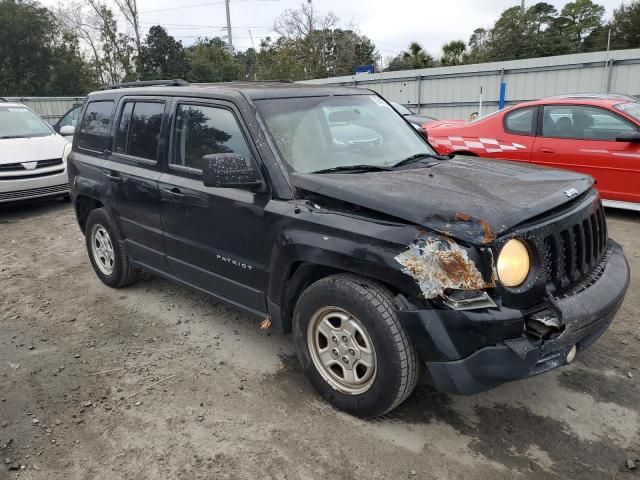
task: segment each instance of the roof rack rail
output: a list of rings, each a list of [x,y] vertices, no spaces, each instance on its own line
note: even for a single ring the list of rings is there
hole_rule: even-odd
[[[179,79],[174,79],[170,80],[154,80],[136,81],[119,83],[102,86],[101,90],[117,89],[122,88],[144,87],[147,86],[188,86],[191,84],[185,80]]]

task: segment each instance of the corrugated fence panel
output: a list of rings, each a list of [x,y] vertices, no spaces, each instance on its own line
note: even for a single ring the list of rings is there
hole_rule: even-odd
[[[4,97],[11,102],[22,103],[37,113],[46,121],[50,123],[54,123],[63,115],[76,104],[83,102],[84,97]]]
[[[306,81],[301,83],[357,86],[371,89],[382,94],[385,98],[406,105],[415,111],[445,119],[456,119],[467,118],[470,114],[479,110],[480,86],[483,90],[483,115],[497,109],[501,79],[506,82],[506,99],[508,104],[570,93],[610,92],[640,95],[640,48],[608,52],[599,52],[472,65],[436,68],[324,79]]]

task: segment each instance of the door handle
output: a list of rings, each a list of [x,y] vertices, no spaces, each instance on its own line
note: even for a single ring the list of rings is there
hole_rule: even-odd
[[[176,187],[169,189],[164,189],[164,192],[171,197],[178,199],[182,199],[186,197],[187,196],[183,193],[182,193],[180,189]]]
[[[106,176],[109,180],[118,183],[123,181],[123,179],[121,177],[115,174],[107,173]]]
[[[555,153],[555,150],[545,147],[543,147],[538,149],[538,152],[542,153],[549,154]]]

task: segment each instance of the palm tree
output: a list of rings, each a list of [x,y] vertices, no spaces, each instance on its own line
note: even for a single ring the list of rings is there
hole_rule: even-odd
[[[425,51],[419,43],[414,41],[410,43],[408,50],[402,53],[402,59],[413,69],[428,68],[433,66],[434,62],[434,58],[430,54]]]

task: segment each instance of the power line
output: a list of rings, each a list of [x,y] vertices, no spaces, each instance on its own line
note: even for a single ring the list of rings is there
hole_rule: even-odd
[[[187,24],[176,24],[160,22],[141,22],[138,24],[143,25],[152,26],[159,25],[168,29],[178,29],[207,28],[209,29],[214,28],[226,28],[226,25],[223,24],[219,25],[209,25]],[[274,26],[233,26],[232,29],[263,29],[272,30]]]
[[[141,14],[153,13],[169,11],[182,10],[191,8],[195,8],[207,6],[224,4],[226,0],[218,0],[216,1],[198,4],[179,6],[181,7],[171,7],[160,9],[149,10],[138,12]],[[242,3],[265,2],[279,2],[284,0],[234,0],[234,3]]]
[[[191,5],[187,5],[179,7],[172,7],[160,9],[150,10],[139,12],[141,14],[153,13],[160,12],[177,10],[181,10],[190,8],[194,8],[214,5],[223,4],[224,0],[220,1],[209,2],[200,4]]]

